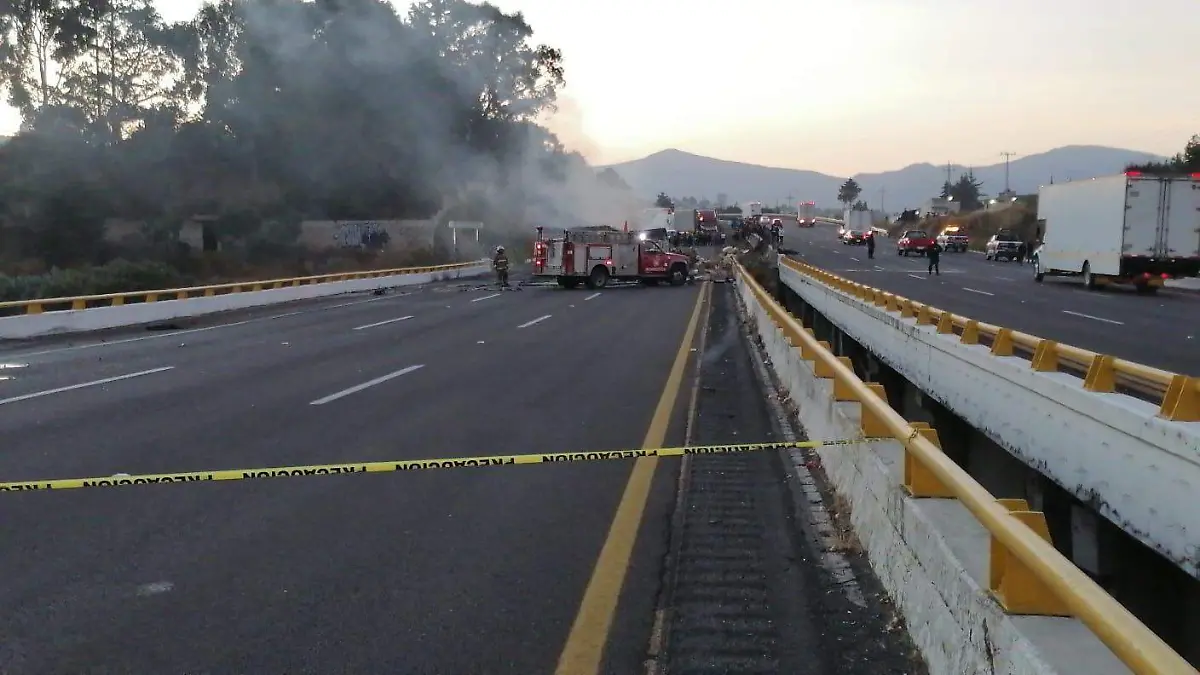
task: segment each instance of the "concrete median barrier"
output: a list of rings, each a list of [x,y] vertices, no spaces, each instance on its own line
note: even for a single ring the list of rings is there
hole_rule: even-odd
[[[780,264],[781,281],[811,307],[914,385],[1020,460],[1056,482],[1119,527],[1171,560],[1191,576],[1200,579],[1200,556],[1195,545],[1200,538],[1200,511],[1196,507],[1196,492],[1200,487],[1200,423],[1167,419],[1160,405],[1112,391],[1113,360],[1098,356],[1086,378],[1011,354],[998,336],[989,347],[955,332],[942,332],[936,321],[921,325],[921,317],[893,303],[877,304],[830,286],[788,264]],[[1180,387],[1193,388],[1194,381],[1179,377]]]
[[[389,270],[393,273],[370,276],[366,273],[354,274],[363,278],[317,283],[295,280],[298,285],[289,285],[293,280],[274,280],[271,284],[284,284],[280,287],[166,300],[156,300],[81,309],[32,313],[0,318],[0,339],[25,339],[56,334],[79,333],[207,315],[221,312],[344,294],[419,285],[436,281],[485,276],[491,273],[490,263],[486,260],[471,264],[428,268],[424,271]],[[156,295],[179,296],[176,290],[125,295],[143,295],[152,298]],[[250,282],[239,286],[249,288],[268,283],[256,284]],[[72,299],[53,299],[67,302]],[[204,288],[190,290],[204,292]]]
[[[876,574],[907,621],[908,629],[933,675],[972,673],[1052,674],[1195,673],[1189,664],[1050,544],[1044,515],[1020,500],[997,500],[942,452],[935,429],[906,421],[889,406],[881,386],[860,381],[848,363],[773,300],[743,272],[736,279],[744,313],[760,337],[771,369],[796,408],[808,439],[858,437],[859,443],[814,451],[835,491],[848,502],[851,521]]]

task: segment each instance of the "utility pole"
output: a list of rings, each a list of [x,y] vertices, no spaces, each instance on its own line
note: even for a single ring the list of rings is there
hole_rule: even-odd
[[[1016,153],[1008,152],[1001,152],[1000,154],[1005,157],[1005,193],[1010,192],[1010,177],[1009,166],[1011,157],[1015,156]]]
[[[886,214],[886,187],[880,187],[880,211]]]
[[[949,161],[946,166],[946,182],[953,184],[952,177],[952,166]]]

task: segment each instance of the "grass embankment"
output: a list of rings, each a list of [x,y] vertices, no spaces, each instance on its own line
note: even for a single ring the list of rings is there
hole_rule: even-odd
[[[899,238],[907,229],[921,229],[935,236],[952,226],[956,226],[969,237],[969,249],[983,251],[989,238],[1002,228],[1014,231],[1024,241],[1036,239],[1036,207],[1019,203],[1004,209],[975,211],[971,213],[925,219],[913,226],[900,223],[892,224],[888,228],[890,238]]]

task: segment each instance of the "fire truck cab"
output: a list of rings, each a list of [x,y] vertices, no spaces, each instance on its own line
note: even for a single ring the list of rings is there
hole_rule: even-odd
[[[685,255],[667,252],[658,241],[640,239],[636,233],[619,231],[612,228],[583,228],[566,230],[561,238],[542,239],[542,228],[538,228],[538,237],[534,245],[533,267],[535,277],[554,277],[560,287],[571,289],[583,284],[590,289],[604,288],[611,281],[638,281],[647,285],[656,285],[664,280],[677,286],[688,282],[691,261]]]

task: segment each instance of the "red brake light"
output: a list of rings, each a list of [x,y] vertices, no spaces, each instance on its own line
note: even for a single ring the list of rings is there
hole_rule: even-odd
[[[1169,274],[1165,273],[1163,273],[1160,275],[1163,280],[1168,279],[1170,278]]]
[[[1125,174],[1128,177],[1139,177],[1143,175],[1143,172],[1139,171],[1132,170],[1130,171],[1126,171]]]
[[[611,258],[609,258],[604,261],[606,266],[612,266],[613,263]]]
[[[1191,179],[1195,179],[1200,180],[1200,172],[1195,172],[1190,175]]]

